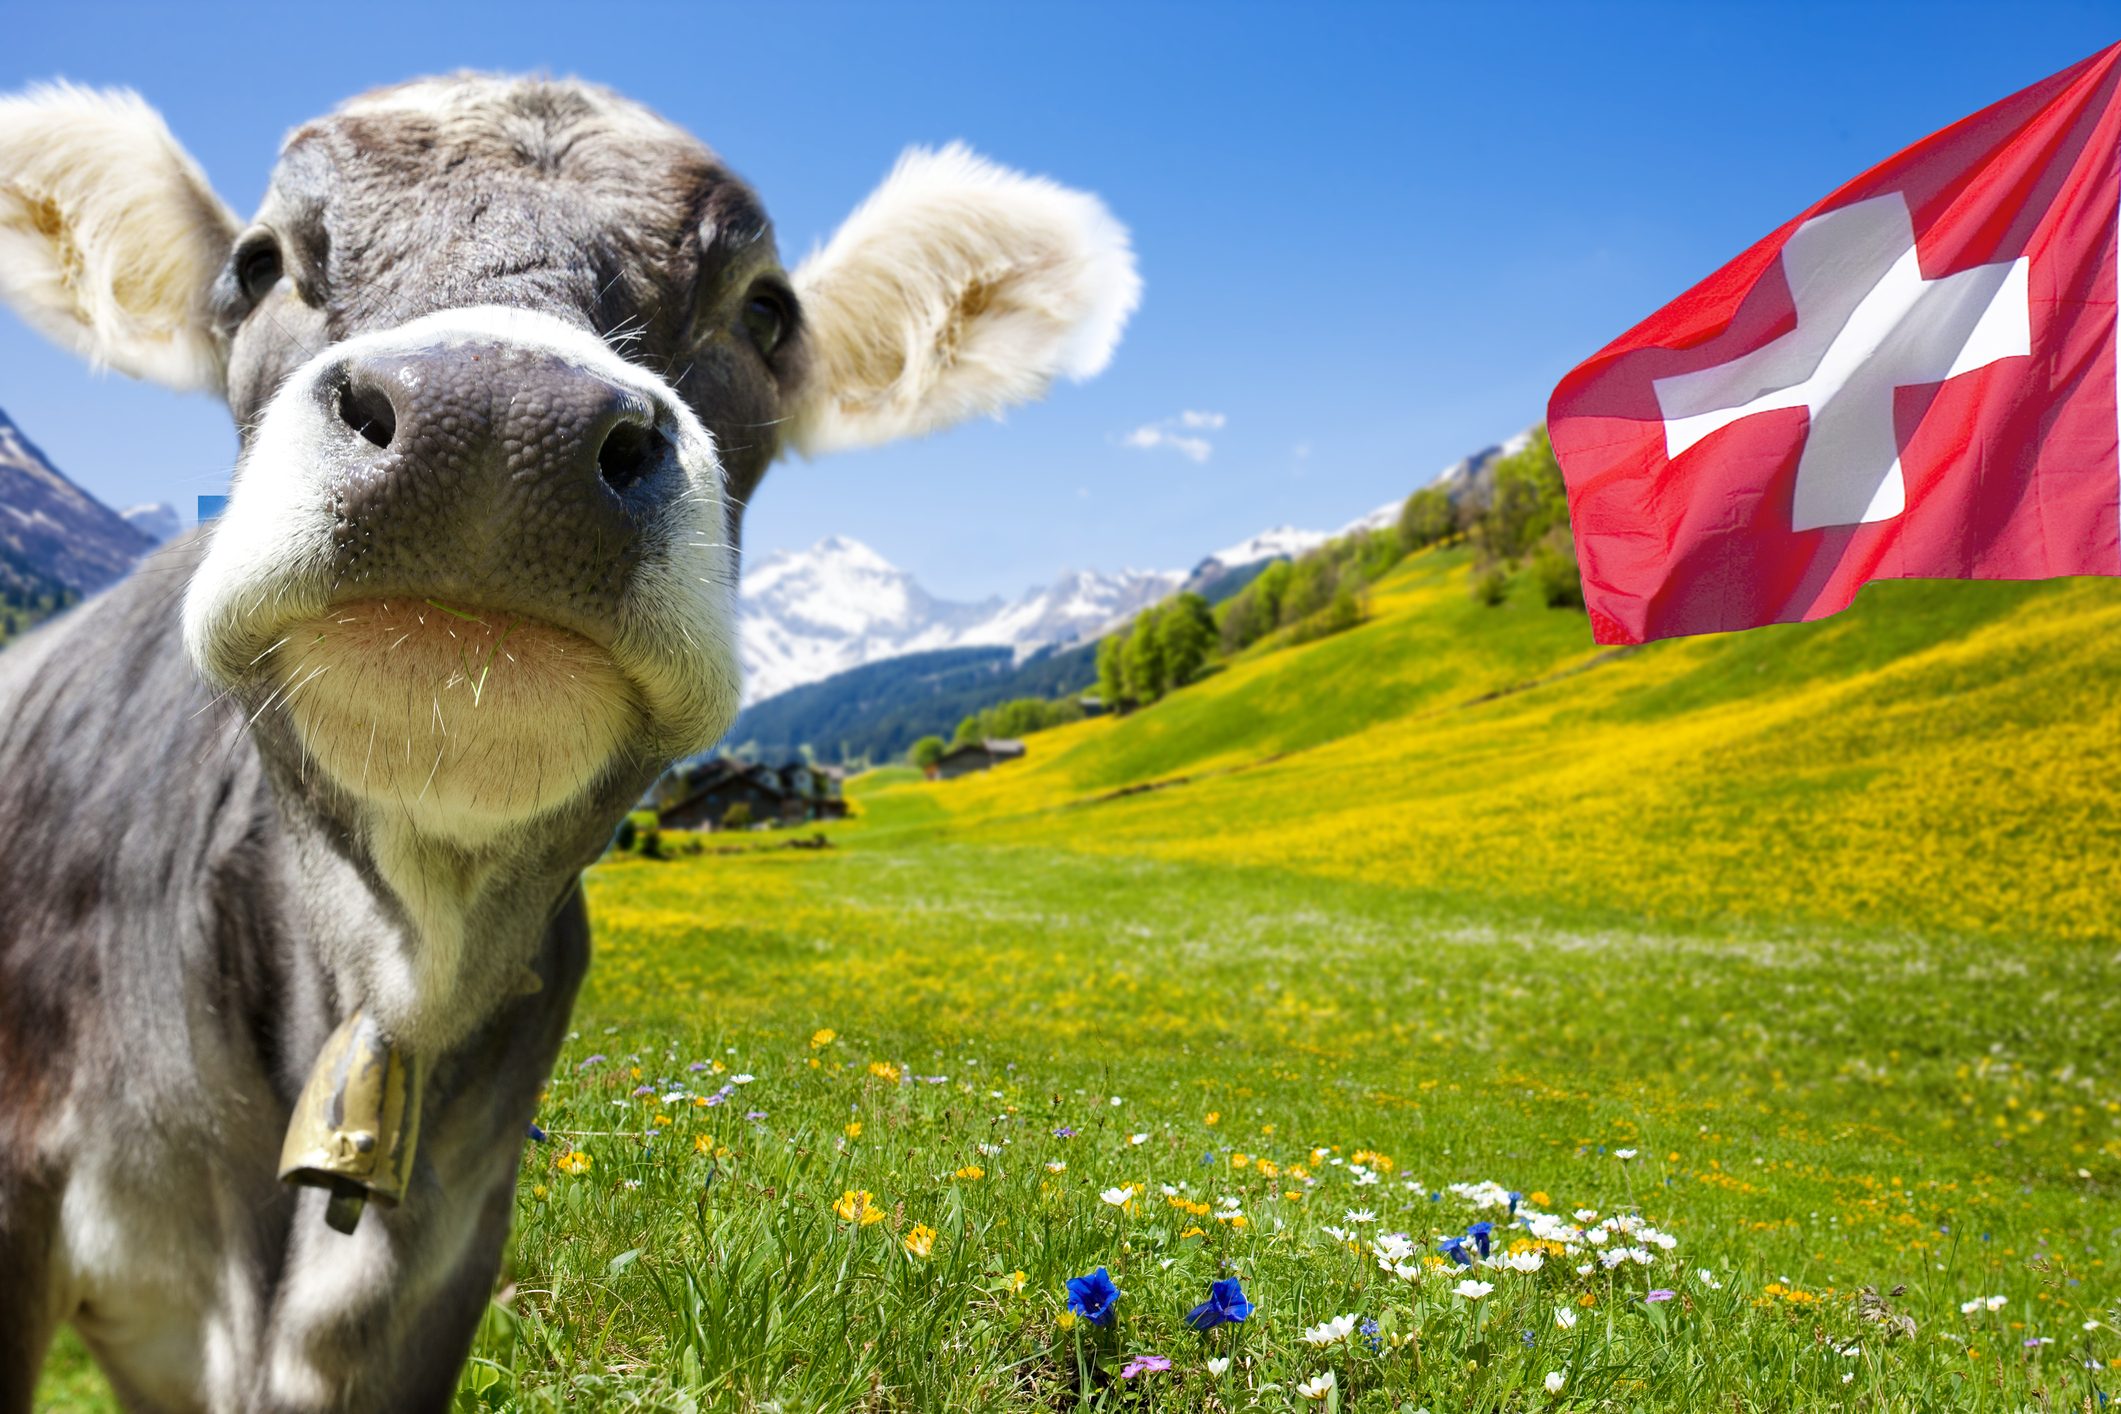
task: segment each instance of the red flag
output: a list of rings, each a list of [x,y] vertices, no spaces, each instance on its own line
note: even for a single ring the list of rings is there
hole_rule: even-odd
[[[2117,390],[2117,246],[2121,223],[2121,44],[1920,141],[1827,196],[1573,371],[1550,399],[1549,431],[1565,476],[1587,605],[1598,642],[1622,643],[1820,617],[1845,609],[1864,582],[1886,578],[2028,579],[2121,572],[2121,390]]]

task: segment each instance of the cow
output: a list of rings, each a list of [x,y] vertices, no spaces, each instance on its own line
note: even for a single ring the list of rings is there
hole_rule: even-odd
[[[997,166],[960,145],[910,151],[828,241],[788,272],[761,201],[711,149],[634,101],[580,81],[457,73],[369,92],[287,136],[256,219],[238,222],[153,110],[132,93],[53,84],[0,100],[0,302],[97,366],[226,399],[240,441],[226,513],[0,655],[0,1285],[0,1412],[26,1411],[50,1339],[70,1321],[129,1408],[164,1410],[416,1410],[445,1408],[499,1271],[526,1134],[562,1046],[591,949],[580,875],[669,762],[713,745],[740,702],[733,620],[742,511],[775,458],[870,446],[994,413],[1105,367],[1140,292],[1128,235],[1096,197]]]

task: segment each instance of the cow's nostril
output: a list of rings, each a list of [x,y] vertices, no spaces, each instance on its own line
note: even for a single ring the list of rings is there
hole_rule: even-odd
[[[661,461],[668,447],[667,441],[658,429],[629,422],[621,422],[613,427],[599,451],[598,462],[600,478],[615,491],[623,492],[647,477]]]
[[[394,439],[396,428],[396,413],[389,399],[381,389],[356,382],[343,387],[337,402],[338,415],[348,427],[379,448],[387,449]]]

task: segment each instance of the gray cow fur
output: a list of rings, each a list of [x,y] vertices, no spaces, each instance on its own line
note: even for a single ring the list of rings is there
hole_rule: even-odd
[[[158,552],[127,580],[0,655],[0,993],[0,1412],[27,1410],[43,1354],[60,1321],[72,1320],[132,1408],[443,1409],[498,1272],[527,1125],[562,1042],[590,948],[578,876],[667,759],[644,740],[573,806],[509,837],[501,887],[480,894],[466,939],[473,1013],[430,1063],[419,1162],[402,1208],[371,1207],[350,1238],[324,1226],[322,1191],[288,1189],[274,1175],[290,1108],[325,1038],[349,1010],[330,965],[411,927],[365,848],[353,806],[311,769],[284,716],[255,692],[216,696],[186,658],[178,615],[211,528]],[[490,84],[484,103],[434,116],[416,110],[317,121],[290,138],[261,217],[281,234],[291,279],[248,308],[229,274],[215,295],[230,330],[229,402],[246,439],[283,378],[315,349],[436,310],[485,304],[537,310],[601,334],[621,328],[628,357],[662,375],[717,438],[734,534],[742,503],[777,450],[775,420],[805,361],[799,326],[764,360],[698,331],[780,266],[759,204],[701,145],[620,100],[573,84]]]

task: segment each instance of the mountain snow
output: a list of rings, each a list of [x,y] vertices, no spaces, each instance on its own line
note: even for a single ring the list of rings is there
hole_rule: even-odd
[[[1394,499],[1332,532],[1279,526],[1212,553],[1188,572],[1127,570],[1112,574],[1080,570],[1014,599],[991,598],[974,604],[937,599],[872,548],[847,536],[830,536],[804,552],[774,551],[748,566],[743,576],[740,627],[748,703],[873,662],[910,653],[957,647],[1006,645],[1022,657],[1044,646],[1079,643],[1094,638],[1180,588],[1207,588],[1229,573],[1275,558],[1294,558],[1333,538],[1396,525],[1403,502]],[[1528,445],[1529,431],[1476,453],[1431,478],[1458,499],[1485,496],[1492,485],[1493,462]]]
[[[175,507],[165,501],[132,506],[120,512],[121,518],[155,542],[161,543],[172,539],[182,530],[183,526]]]
[[[1092,636],[1171,592],[1184,576],[1163,571],[1075,572],[1011,601],[997,597],[974,603],[945,601],[928,594],[913,577],[858,540],[834,535],[801,552],[776,551],[751,564],[742,577],[740,633],[747,701],[757,701],[855,667],[904,654],[960,647],[999,645],[1015,648],[1020,657],[1046,645],[1070,643]]]

